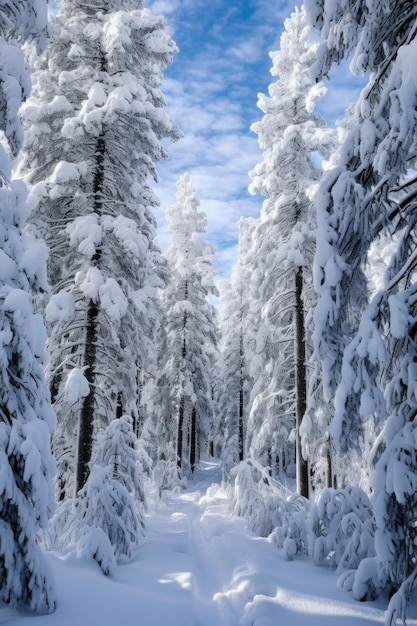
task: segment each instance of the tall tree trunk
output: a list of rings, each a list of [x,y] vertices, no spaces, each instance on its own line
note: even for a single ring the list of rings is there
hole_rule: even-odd
[[[329,433],[327,443],[326,457],[327,469],[326,476],[327,488],[332,488],[336,485],[333,484],[334,480],[333,474],[332,457],[332,439]]]
[[[83,366],[86,367],[85,376],[89,384],[90,390],[88,396],[83,399],[79,417],[78,447],[75,488],[76,494],[84,486],[89,474],[89,464],[91,457],[93,441],[94,414],[95,396],[95,375],[97,344],[97,327],[98,307],[90,300],[87,311],[86,337],[85,339],[86,343]]]
[[[239,400],[239,412],[238,435],[239,457],[239,461],[243,461],[244,455],[244,394],[243,361],[244,356],[243,343],[243,337],[241,329],[240,340],[240,377]]]
[[[51,404],[54,405],[58,396],[59,391],[62,380],[62,371],[59,371],[52,376],[50,384],[50,390]]]
[[[183,434],[184,426],[185,404],[185,396],[183,392],[181,397],[178,415],[177,434],[177,467],[182,468],[183,452]],[[184,311],[183,324],[183,334],[181,354],[181,365],[184,365],[187,354],[186,332],[187,322],[187,313]],[[186,279],[184,287],[184,300],[188,301],[188,282]]]
[[[85,376],[89,384],[90,392],[82,401],[79,417],[78,448],[75,484],[76,494],[84,486],[89,474],[89,464],[91,457],[93,442],[94,416],[96,389],[95,383],[97,359],[98,319],[99,310],[96,303],[91,300],[87,304],[85,339],[85,351],[82,365],[85,369]],[[103,132],[97,139],[95,154],[96,162],[95,174],[93,182],[94,212],[101,216],[102,212],[104,177],[104,166],[105,142]],[[101,250],[98,249],[92,259],[92,264],[97,267],[101,258]]]
[[[326,455],[326,462],[327,466],[326,470],[327,485],[326,485],[330,490],[334,486],[333,483],[333,477],[332,456],[332,452],[330,446],[330,441],[329,441],[327,446]]]
[[[177,467],[180,468],[182,467],[183,445],[183,437],[184,419],[185,399],[184,395],[181,396],[178,414],[177,437]]]
[[[123,413],[123,409],[122,392],[119,391],[117,395],[116,415],[116,419],[120,419],[122,417]]]
[[[239,392],[239,427],[238,431],[239,451],[239,461],[243,461],[244,457],[244,435],[243,414],[244,396],[243,392],[242,381],[241,382],[241,386]]]
[[[306,411],[306,391],[307,387],[306,374],[306,365],[305,361],[306,357],[304,320],[304,308],[302,300],[303,280],[303,272],[301,266],[296,270],[295,281],[295,377],[296,399],[296,460],[297,490],[299,494],[307,498],[309,495],[309,480],[308,465],[307,461],[303,458],[300,433],[300,428],[302,420]]]
[[[193,406],[192,410],[191,421],[191,430],[190,453],[190,463],[191,471],[194,473],[196,462],[197,435],[197,416],[195,407]]]
[[[137,412],[133,416],[133,431],[137,438],[139,438],[140,428],[143,427],[142,419],[142,394],[144,385],[143,378],[143,371],[141,371],[141,366],[138,361],[135,365],[137,372],[137,400],[136,404],[137,408]]]

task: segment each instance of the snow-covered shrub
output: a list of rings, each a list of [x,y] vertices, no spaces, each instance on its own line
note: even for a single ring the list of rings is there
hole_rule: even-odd
[[[369,583],[370,594],[374,597],[378,582],[372,569],[375,553],[375,521],[371,502],[367,495],[358,487],[348,487],[344,489],[325,489],[316,504],[297,494],[289,494],[283,485],[270,477],[267,470],[251,458],[242,462],[230,472],[231,479],[230,490],[233,512],[247,520],[249,529],[261,536],[269,536],[269,540],[282,551],[283,558],[290,560],[298,554],[308,555],[317,564],[325,564],[342,572],[348,570],[340,579],[339,585],[345,589],[352,591],[356,598],[361,599],[367,594],[362,590],[365,580]]]
[[[114,568],[110,565],[118,561],[131,558],[133,550],[138,546],[143,535],[143,520],[137,510],[132,495],[121,481],[114,477],[112,467],[94,466],[85,485],[76,497],[63,503],[52,520],[46,543],[58,549],[75,548],[79,555],[91,557],[97,561],[105,574],[111,574]],[[108,540],[102,539],[104,534]],[[92,544],[88,545],[90,539]]]
[[[133,550],[138,546],[144,533],[144,490],[139,471],[138,455],[136,450],[131,418],[127,415],[115,420],[99,435],[91,465],[91,472],[85,485],[78,493],[76,497],[66,501],[60,506],[51,523],[46,543],[59,549],[74,548],[80,556],[96,559],[105,574],[113,573],[115,561],[131,558]]]
[[[288,493],[285,487],[269,475],[268,470],[252,459],[242,462],[231,471],[232,508],[234,513],[247,520],[249,529],[258,535],[266,537],[271,535],[271,541],[283,550],[284,557],[290,559],[298,553],[305,553],[307,549],[306,519],[310,505],[309,501],[300,496]]]
[[[232,484],[232,507],[235,514],[247,520],[249,529],[258,535],[266,537],[272,532],[273,528],[271,516],[271,512],[269,509],[271,497],[275,494],[272,484],[273,482],[266,469],[252,459],[240,462],[230,473]]]
[[[188,482],[186,476],[180,476],[180,472],[175,460],[171,459],[159,459],[156,464],[152,472],[151,479],[149,483],[150,490],[147,494],[149,502],[150,508],[156,508],[160,503],[160,502],[165,500],[166,496],[169,492],[182,490],[186,488]]]
[[[386,626],[397,626],[397,620],[401,620],[401,624],[406,625],[406,610],[410,603],[412,593],[417,584],[417,568],[402,584],[396,593],[392,596],[386,613],[385,620]]]
[[[373,515],[372,505],[367,495],[358,487],[349,486],[344,489],[327,489],[323,491],[316,505],[311,508],[308,524],[309,528],[309,554],[316,564],[326,564],[341,571],[348,569],[357,569],[362,559],[374,556],[374,543],[375,523]]]
[[[101,528],[95,527],[89,527],[85,526],[80,534],[77,544],[77,556],[86,559],[94,559],[98,564],[105,575],[111,575],[115,572],[117,565],[113,549],[107,534]]]
[[[296,494],[292,494],[285,499],[277,498],[274,500],[276,507],[272,516],[272,520],[274,525],[274,529],[270,536],[269,540],[282,550],[283,555],[286,560],[291,560],[298,554],[308,554],[308,543],[307,522],[310,509],[310,502],[305,498]]]
[[[368,557],[361,560],[357,568],[348,570],[342,574],[338,581],[338,586],[346,591],[350,591],[358,601],[373,600],[377,598],[381,591],[381,587],[378,574],[378,562],[376,557]]]
[[[140,446],[140,453],[137,447],[136,437],[133,431],[133,421],[129,415],[124,415],[119,419],[113,420],[106,429],[98,435],[97,444],[93,452],[92,466],[99,465],[103,467],[111,467],[113,478],[121,482],[134,497],[141,510],[146,507],[146,500],[141,469],[151,461],[146,458],[146,453]]]

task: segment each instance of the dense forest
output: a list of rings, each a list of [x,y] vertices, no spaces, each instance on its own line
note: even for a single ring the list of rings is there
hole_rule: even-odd
[[[149,489],[160,494],[185,485],[207,454],[221,460],[232,508],[257,534],[269,537],[286,558],[306,557],[340,571],[340,585],[360,600],[387,598],[387,625],[403,619],[417,578],[417,237],[413,215],[417,194],[417,4],[410,0],[308,0],[286,20],[278,51],[271,52],[273,79],[267,95],[259,95],[260,120],[252,125],[263,157],[250,174],[249,193],[262,197],[260,217],[240,220],[237,262],[229,279],[214,284],[214,247],[204,237],[207,219],[188,173],[178,179],[175,203],[165,209],[171,243],[163,254],[158,245],[153,209],[158,203],[151,180],[158,181],[157,162],[168,157],[165,140],[180,140],[181,132],[165,113],[161,81],[177,50],[161,19],[136,0],[61,0],[58,11],[48,15],[46,0],[3,0],[0,7],[0,372],[0,602],[44,613],[54,611],[55,599],[41,553],[48,549],[73,549],[96,560],[105,575],[131,556],[146,532],[145,517]],[[359,97],[333,129],[317,110],[331,67],[346,60],[366,81]]]

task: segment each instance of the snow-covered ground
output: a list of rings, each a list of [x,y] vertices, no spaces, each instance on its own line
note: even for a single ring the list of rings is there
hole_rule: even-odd
[[[281,558],[276,548],[266,540],[255,536],[246,529],[244,521],[230,516],[226,492],[220,487],[220,468],[207,460],[196,474],[195,481],[185,492],[171,494],[166,504],[147,517],[147,535],[133,562],[121,565],[113,578],[105,578],[95,563],[77,559],[74,555],[49,554],[48,558],[55,577],[58,605],[53,615],[35,617],[0,607],[0,623],[9,626],[194,626],[368,626],[384,623],[384,607],[382,603],[358,603],[336,586],[337,574],[302,560],[287,562]],[[409,621],[410,626],[417,623],[414,619]]]

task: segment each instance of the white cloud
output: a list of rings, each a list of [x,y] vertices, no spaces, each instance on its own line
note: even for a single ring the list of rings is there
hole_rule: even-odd
[[[250,197],[247,191],[249,181],[248,172],[261,158],[255,135],[249,129],[251,121],[262,114],[256,108],[257,90],[252,87],[250,73],[257,69],[256,60],[264,56],[269,67],[268,50],[263,49],[264,28],[261,23],[259,34],[253,23],[250,38],[244,37],[230,38],[226,47],[222,46],[222,30],[233,11],[228,11],[211,31],[211,38],[206,45],[197,46],[194,55],[179,53],[172,67],[168,70],[163,89],[170,117],[182,128],[185,137],[177,143],[166,146],[171,159],[158,165],[160,182],[154,189],[161,202],[161,208],[155,212],[159,226],[159,239],[161,247],[165,248],[168,243],[163,212],[164,208],[175,201],[175,183],[182,172],[188,171],[200,198],[201,206],[208,216],[207,238],[218,246],[217,263],[221,277],[229,274],[236,254],[237,222],[241,216],[258,215],[263,199]],[[265,87],[270,77],[265,73],[264,81]],[[183,17],[186,3],[182,3]]]
[[[153,1],[149,1],[146,3],[148,8],[155,14],[168,15],[175,13],[179,9],[181,4],[179,0],[155,0]]]
[[[239,45],[231,46],[229,51],[232,56],[242,61],[252,62],[258,61],[261,57],[262,59],[263,51],[259,44],[259,35],[258,37],[254,37],[250,40],[247,40],[238,42]]]
[[[220,277],[229,275],[236,254],[237,222],[241,216],[258,216],[264,198],[250,196],[247,190],[250,181],[248,173],[263,158],[255,136],[250,130],[251,123],[262,118],[262,113],[256,106],[258,92],[266,93],[269,84],[275,80],[270,74],[271,62],[268,51],[278,49],[284,18],[289,17],[294,5],[283,1],[270,4],[270,0],[254,0],[252,14],[244,20],[244,11],[249,12],[247,5],[238,4],[224,7],[224,0],[213,0],[209,5],[201,0],[155,0],[147,3],[153,10],[164,13],[180,50],[174,62],[167,70],[163,88],[169,115],[182,129],[185,137],[175,144],[165,144],[171,159],[158,165],[160,183],[156,185],[155,191],[161,202],[161,208],[155,211],[159,226],[160,247],[165,248],[167,244],[163,211],[166,206],[175,202],[176,181],[183,172],[188,171],[201,200],[201,206],[208,216],[207,238],[218,246],[217,263]],[[337,90],[337,102],[333,91],[322,103],[321,112],[332,121],[342,114],[346,105],[357,94],[347,87],[345,70]],[[338,81],[337,74],[331,81]]]

